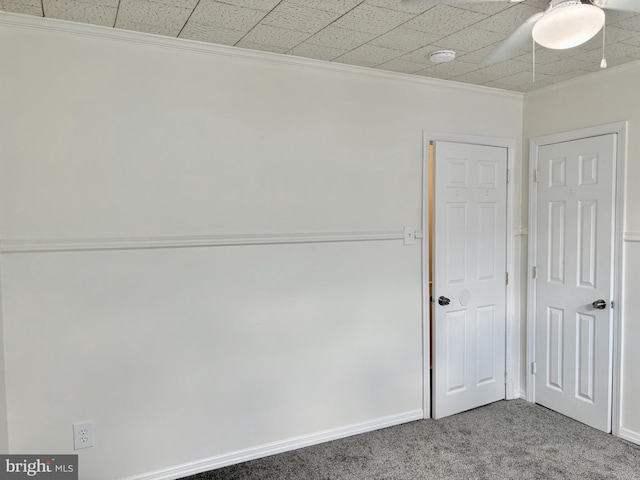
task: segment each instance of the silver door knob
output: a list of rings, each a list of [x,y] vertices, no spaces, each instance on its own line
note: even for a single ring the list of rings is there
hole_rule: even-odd
[[[592,303],[592,307],[595,309],[597,309],[601,310],[606,309],[607,305],[607,303],[604,299],[600,299],[598,300],[597,300]]]
[[[442,296],[440,296],[438,300],[439,305],[444,306],[449,305],[450,303],[450,299],[446,297]]]

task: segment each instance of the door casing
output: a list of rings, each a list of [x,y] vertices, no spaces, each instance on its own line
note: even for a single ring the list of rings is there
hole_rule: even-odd
[[[514,169],[516,150],[516,139],[424,131],[423,136],[423,181],[422,189],[423,195],[422,204],[423,208],[422,215],[422,277],[423,311],[422,319],[423,327],[423,406],[424,418],[431,418],[431,373],[429,364],[431,353],[431,339],[429,329],[429,285],[430,273],[428,269],[429,247],[428,237],[429,227],[429,220],[428,216],[429,208],[429,142],[441,141],[484,145],[507,148],[507,168],[512,177],[507,185],[507,230],[506,247],[507,269],[510,279],[506,287],[506,337],[505,342],[506,362],[506,399],[519,398],[519,380],[518,376],[519,366],[515,360],[514,355],[520,356],[518,339],[520,335],[519,328],[515,321],[515,260],[514,256],[515,248],[515,235],[513,227],[513,220],[515,193]]]
[[[535,402],[535,379],[532,367],[535,361],[536,297],[536,283],[533,277],[533,268],[537,261],[537,191],[533,182],[535,171],[538,167],[538,148],[544,145],[583,139],[590,137],[617,133],[617,148],[614,169],[614,177],[615,201],[613,219],[613,240],[612,247],[614,251],[612,270],[613,334],[612,357],[612,433],[618,437],[620,426],[620,373],[621,357],[620,352],[621,340],[620,317],[622,274],[622,259],[623,243],[625,184],[627,160],[627,140],[628,122],[625,121],[532,138],[529,143],[529,202],[527,298],[526,392],[528,402]]]

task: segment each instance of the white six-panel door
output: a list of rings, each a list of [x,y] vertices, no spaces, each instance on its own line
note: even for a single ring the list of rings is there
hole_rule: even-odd
[[[613,180],[616,134],[601,136],[542,146],[538,150],[537,245],[535,383],[535,402],[606,432],[611,432],[611,372],[612,318],[611,311]],[[593,305],[600,300],[600,309]]]
[[[433,270],[434,293],[433,380],[433,418],[440,418],[505,398],[506,236],[506,194],[507,148],[437,141],[434,145],[434,247]]]

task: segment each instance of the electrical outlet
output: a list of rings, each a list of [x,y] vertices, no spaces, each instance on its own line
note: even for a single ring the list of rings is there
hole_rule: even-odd
[[[83,422],[73,423],[74,450],[77,450],[92,447],[94,446],[94,442],[93,421],[87,421]]]

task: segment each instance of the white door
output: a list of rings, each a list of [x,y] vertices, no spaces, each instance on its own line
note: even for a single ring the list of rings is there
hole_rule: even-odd
[[[441,418],[505,398],[506,258],[506,216],[507,148],[436,141],[434,145],[434,217],[433,298],[434,302],[433,379],[433,418]]]
[[[611,313],[612,277],[613,187],[616,134],[601,136],[543,146],[538,149],[537,245],[535,381],[535,401],[542,405],[606,432],[611,432],[612,317]]]

